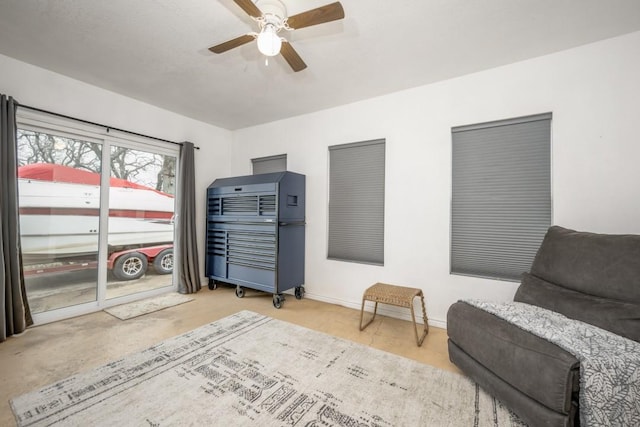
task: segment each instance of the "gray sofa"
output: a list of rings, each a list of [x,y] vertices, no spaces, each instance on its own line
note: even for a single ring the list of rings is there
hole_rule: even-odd
[[[511,408],[520,418],[531,426],[579,426],[579,399],[580,377],[579,362],[573,355],[553,344],[467,303],[460,301],[450,307],[447,317],[448,340],[450,360],[485,389]],[[533,262],[530,273],[525,273],[513,300],[548,309],[640,342],[640,235],[610,235],[580,232],[554,226],[549,229]]]

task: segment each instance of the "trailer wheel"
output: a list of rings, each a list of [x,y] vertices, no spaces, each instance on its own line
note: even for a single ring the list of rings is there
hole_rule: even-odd
[[[148,268],[148,262],[146,256],[138,252],[129,252],[117,258],[114,264],[113,273],[116,278],[120,280],[134,280],[143,276]]]
[[[172,273],[173,269],[173,248],[168,248],[163,250],[154,258],[153,265],[155,271],[159,274],[168,274]]]

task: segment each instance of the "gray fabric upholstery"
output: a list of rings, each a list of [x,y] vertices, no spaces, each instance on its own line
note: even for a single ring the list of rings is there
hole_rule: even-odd
[[[575,357],[554,344],[533,335],[491,314],[462,302],[457,302],[450,307],[447,320],[451,361],[488,391],[508,405],[522,418],[531,425],[570,426],[578,423],[579,362]],[[556,226],[549,228],[533,262],[530,273],[525,273],[514,300],[542,307],[599,327],[636,341],[640,341],[640,235],[608,235],[576,231]]]
[[[471,357],[487,369],[493,372],[526,395],[558,413],[568,414],[571,408],[572,392],[579,390],[578,378],[579,362],[574,356],[545,340],[531,334],[491,314],[463,302],[457,302],[448,310],[448,333],[451,340],[463,349]]]
[[[22,258],[20,242],[20,231],[17,172],[16,111],[18,104],[12,97],[0,93],[0,177],[0,232],[0,342],[5,341],[7,337],[22,332],[33,323],[26,294],[22,264]]]
[[[182,142],[180,161],[180,190],[181,202],[178,207],[179,229],[176,234],[176,245],[179,257],[176,265],[178,269],[178,292],[185,294],[198,292],[201,288],[199,260],[197,242],[199,238],[196,225],[196,205],[194,159],[194,146],[192,142]]]
[[[577,409],[577,404],[573,402],[567,414],[559,413],[550,409],[524,394],[486,368],[449,339],[448,346],[451,361],[463,371],[468,374],[470,378],[480,384],[484,390],[494,396],[498,397],[500,401],[509,407],[519,418],[530,426],[561,427],[570,427],[575,426],[578,418]]]
[[[635,341],[640,342],[640,304],[624,302],[588,295],[552,284],[530,274],[524,274],[521,284],[516,293],[514,301],[531,304],[560,313],[570,318],[594,325]]]
[[[557,226],[552,226],[548,231],[534,260],[530,273],[550,283],[593,296],[640,304],[640,235],[609,235],[575,231]]]

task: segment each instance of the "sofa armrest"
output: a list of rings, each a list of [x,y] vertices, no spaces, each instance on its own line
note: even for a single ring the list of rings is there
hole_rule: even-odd
[[[572,410],[572,398],[579,388],[579,362],[575,357],[558,346],[521,329],[504,320],[464,302],[457,302],[450,307],[447,316],[447,329],[450,340],[478,363],[504,381],[531,398],[558,413],[569,414]]]
[[[450,360],[491,395],[496,397],[528,425],[533,426],[560,427],[573,427],[577,424],[576,420],[579,418],[577,398],[573,401],[569,413],[565,414],[554,411],[537,401],[529,397],[500,378],[480,364],[449,339],[448,346]]]

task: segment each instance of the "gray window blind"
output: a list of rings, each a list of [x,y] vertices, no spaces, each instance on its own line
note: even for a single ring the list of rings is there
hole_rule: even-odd
[[[278,172],[287,171],[287,154],[278,155],[252,159],[252,166],[254,175],[266,173]]]
[[[534,257],[547,229],[551,224],[551,198],[550,163],[551,113],[496,122],[452,128],[452,166],[451,273],[512,280],[519,280],[522,272],[529,271]]]
[[[328,258],[339,260],[384,265],[384,193],[385,171],[385,140],[376,140],[329,147],[329,161],[330,165]]]

